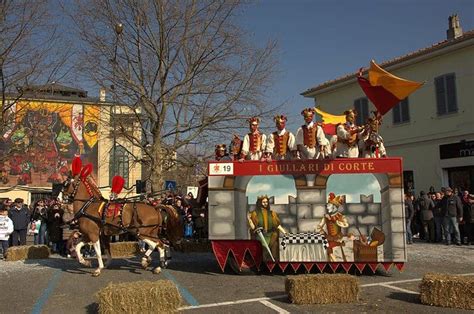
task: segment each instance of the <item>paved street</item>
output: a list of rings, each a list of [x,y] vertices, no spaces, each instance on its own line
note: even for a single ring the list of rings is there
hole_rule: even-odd
[[[0,262],[0,301],[2,313],[81,313],[94,312],[97,307],[95,293],[110,282],[125,282],[143,280],[170,279],[178,285],[184,300],[181,308],[184,312],[197,313],[264,313],[287,312],[296,313],[329,312],[370,312],[378,310],[385,312],[428,312],[438,313],[461,312],[459,311],[421,305],[418,299],[418,285],[423,274],[431,271],[457,274],[474,275],[474,246],[462,247],[418,243],[409,247],[409,260],[403,273],[393,268],[389,273],[378,271],[376,275],[366,274],[359,276],[361,286],[360,301],[353,304],[315,306],[317,305],[299,306],[288,303],[284,291],[285,276],[293,272],[245,276],[221,272],[211,253],[174,254],[171,266],[160,275],[154,275],[149,271],[142,270],[139,266],[139,259],[115,259],[110,270],[105,270],[99,278],[90,277],[93,269],[80,267],[76,261],[55,256],[47,260],[19,262]]]

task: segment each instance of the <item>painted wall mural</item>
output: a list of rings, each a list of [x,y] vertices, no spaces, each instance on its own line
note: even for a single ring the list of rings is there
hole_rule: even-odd
[[[19,102],[12,107],[16,118],[8,124],[0,142],[0,186],[27,185],[37,187],[48,187],[55,183],[62,183],[66,178],[70,168],[70,162],[75,155],[80,155],[84,162],[93,164],[94,171],[97,171],[98,149],[97,150],[99,117],[99,107],[91,105],[44,102]],[[97,173],[93,174],[97,177]]]

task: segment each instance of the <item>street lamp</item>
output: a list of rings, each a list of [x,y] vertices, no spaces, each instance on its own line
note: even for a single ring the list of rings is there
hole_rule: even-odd
[[[116,109],[117,99],[116,95],[115,86],[112,84],[110,88],[113,94],[113,103],[111,113],[112,117],[113,137],[113,146],[112,163],[112,167],[114,174],[117,172],[116,165],[116,145],[117,147],[116,138]],[[114,49],[114,55],[112,61],[113,70],[112,73],[112,80],[115,80],[115,72],[117,64],[117,58],[118,42],[119,38],[123,32],[123,23],[117,23],[114,28],[116,36],[115,40]],[[110,174],[109,177],[110,179]]]

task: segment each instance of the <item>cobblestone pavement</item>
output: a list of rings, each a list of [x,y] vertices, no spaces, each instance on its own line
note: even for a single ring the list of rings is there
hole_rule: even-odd
[[[111,269],[104,270],[101,276],[97,278],[91,276],[93,269],[80,266],[75,260],[54,256],[46,260],[35,260],[12,262],[0,261],[0,295],[1,313],[89,313],[97,311],[95,292],[112,282],[127,282],[141,280],[169,279],[177,283],[183,297],[182,311],[201,313],[267,313],[284,312],[299,313],[328,312],[370,312],[374,311],[391,312],[428,312],[436,313],[463,312],[458,310],[424,306],[419,301],[418,286],[423,275],[428,272],[474,275],[474,246],[448,246],[437,244],[416,243],[409,247],[409,260],[403,272],[393,269],[388,272],[379,269],[375,274],[358,275],[361,287],[360,300],[353,304],[340,304],[319,306],[313,305],[298,306],[289,303],[285,295],[284,286],[285,276],[293,272],[268,274],[264,273],[246,276],[222,273],[211,253],[175,253],[170,267],[158,276],[140,268],[139,258],[114,260]]]

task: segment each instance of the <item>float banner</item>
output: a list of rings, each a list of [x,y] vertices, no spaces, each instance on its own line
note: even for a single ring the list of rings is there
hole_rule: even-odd
[[[228,176],[283,175],[329,174],[358,173],[402,173],[402,158],[339,158],[341,159],[319,160],[299,160],[277,161],[266,162],[256,161],[232,162],[222,162],[212,161],[208,163],[208,176]]]

